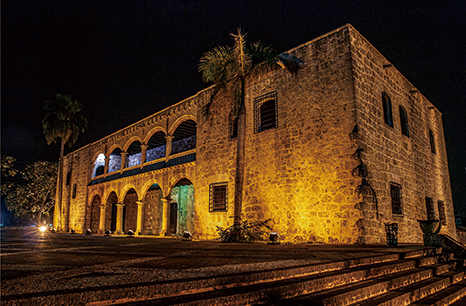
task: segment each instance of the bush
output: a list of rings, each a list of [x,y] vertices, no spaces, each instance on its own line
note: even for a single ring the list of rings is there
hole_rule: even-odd
[[[268,230],[273,230],[267,223],[272,219],[268,219],[264,221],[248,222],[248,220],[240,220],[236,222],[231,226],[223,230],[223,227],[217,226],[217,231],[219,235],[219,240],[223,242],[249,242],[261,240],[265,240],[267,238]]]

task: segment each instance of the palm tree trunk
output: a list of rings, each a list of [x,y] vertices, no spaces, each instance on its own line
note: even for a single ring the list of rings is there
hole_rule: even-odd
[[[245,94],[244,90],[245,80],[241,79],[240,87],[241,103],[238,116],[237,148],[236,161],[235,190],[234,215],[234,222],[237,223],[241,220],[242,210],[243,189],[244,173],[244,167],[245,145],[246,123],[245,98]]]
[[[63,176],[63,163],[64,149],[65,143],[63,139],[61,139],[60,157],[59,162],[58,172],[57,187],[57,191],[55,207],[55,213],[57,224],[57,230],[61,230],[63,228],[62,221],[62,198]]]

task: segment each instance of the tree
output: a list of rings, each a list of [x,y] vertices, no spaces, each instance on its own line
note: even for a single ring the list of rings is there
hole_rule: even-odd
[[[16,175],[17,171],[14,167],[15,158],[2,154],[1,155],[1,170],[2,176],[7,177],[11,176],[12,177]]]
[[[30,213],[38,213],[38,220],[41,224],[43,213],[48,214],[50,210],[54,205],[54,196],[56,192],[57,170],[57,162],[39,161],[25,167],[24,171],[18,171],[23,181],[19,183],[9,182],[3,183],[1,192],[5,197],[7,209],[14,213],[16,218],[20,219]],[[2,174],[4,164],[2,158]]]
[[[42,122],[45,136],[48,144],[55,143],[60,138],[60,154],[58,170],[56,205],[54,220],[55,225],[59,230],[63,227],[61,218],[62,214],[63,161],[64,149],[66,142],[71,147],[77,140],[79,133],[84,131],[87,126],[87,121],[81,113],[82,109],[81,103],[71,98],[71,96],[57,94],[53,100],[48,100],[44,102],[44,108],[47,112]]]
[[[204,113],[208,115],[210,106],[216,94],[221,90],[225,90],[232,101],[232,111],[234,119],[238,121],[237,138],[234,215],[234,223],[240,222],[241,218],[243,185],[244,167],[245,131],[246,119],[245,106],[245,89],[249,80],[253,78],[267,73],[274,69],[281,67],[287,67],[291,72],[296,72],[301,63],[298,59],[288,54],[278,54],[273,48],[264,46],[259,42],[254,43],[249,47],[246,46],[246,36],[238,28],[238,34],[231,34],[234,39],[234,44],[232,47],[224,46],[219,46],[204,54],[201,58],[199,63],[198,70],[202,75],[203,81],[207,83],[211,83],[215,85],[210,101],[204,109]]]

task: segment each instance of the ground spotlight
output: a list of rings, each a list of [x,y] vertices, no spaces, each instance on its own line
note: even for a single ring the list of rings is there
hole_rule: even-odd
[[[280,244],[279,239],[280,235],[276,232],[271,232],[269,236],[269,237],[268,241],[269,240],[268,244]]]
[[[76,233],[75,229],[71,229],[70,232],[71,234],[75,234]]]
[[[134,237],[134,231],[133,230],[129,230],[127,233],[128,237]]]
[[[92,235],[92,230],[90,229],[86,229],[85,234],[86,235]]]
[[[105,236],[109,236],[112,232],[111,231],[107,229],[106,231],[105,229]]]
[[[40,226],[39,229],[40,232],[45,232],[47,229],[47,227],[45,226]]]
[[[192,234],[188,231],[184,231],[183,235],[182,236],[184,241],[186,241],[191,240]]]

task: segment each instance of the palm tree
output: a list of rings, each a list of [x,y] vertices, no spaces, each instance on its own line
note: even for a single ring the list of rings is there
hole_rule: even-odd
[[[281,67],[286,67],[293,72],[297,71],[301,62],[294,57],[287,54],[278,54],[273,48],[264,46],[259,42],[254,43],[249,47],[246,46],[246,36],[238,28],[238,34],[230,34],[234,39],[234,44],[232,47],[226,46],[219,46],[204,54],[199,61],[198,71],[202,74],[203,82],[215,84],[210,101],[204,108],[204,113],[208,115],[210,106],[216,94],[221,90],[225,90],[232,100],[232,112],[234,119],[238,121],[237,140],[234,215],[234,223],[239,222],[241,218],[243,186],[244,168],[245,130],[246,121],[245,104],[245,88],[248,81],[253,78],[267,73],[272,70]]]
[[[63,161],[64,149],[66,142],[71,147],[77,140],[79,133],[84,131],[87,126],[87,121],[81,113],[82,107],[81,103],[75,100],[72,100],[71,96],[57,94],[53,100],[46,100],[44,103],[44,108],[47,112],[42,122],[45,136],[48,144],[55,143],[60,139],[60,155],[58,171],[58,177],[55,214],[54,223],[60,230],[62,227],[61,221],[62,213],[62,196],[63,174]]]

